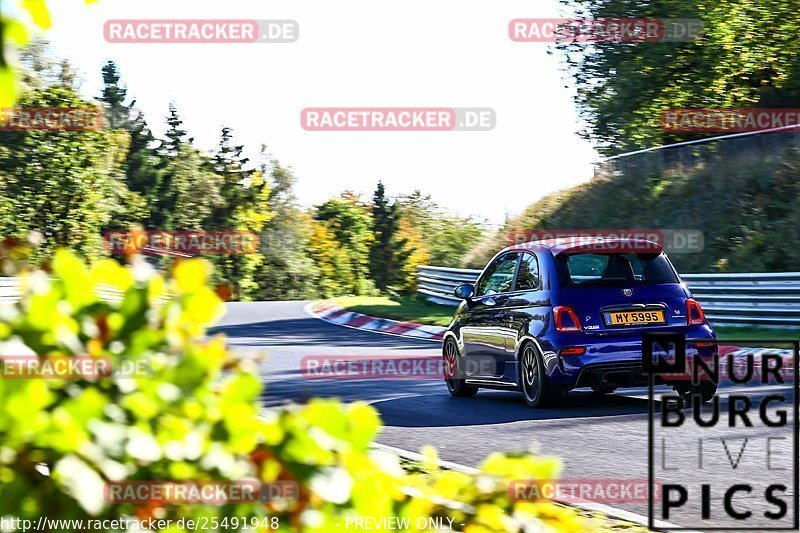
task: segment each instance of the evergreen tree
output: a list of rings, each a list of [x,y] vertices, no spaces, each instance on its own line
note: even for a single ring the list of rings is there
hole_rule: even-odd
[[[130,115],[130,106],[125,104],[127,97],[127,88],[120,84],[121,77],[117,66],[113,61],[109,60],[102,68],[102,74],[104,86],[101,95],[99,99],[107,104],[106,121],[111,129],[127,128]]]
[[[385,195],[384,185],[379,181],[373,197],[372,213],[374,240],[369,253],[369,263],[371,276],[379,290],[385,291],[391,286],[402,283],[403,267],[412,252],[406,249],[407,240],[398,235],[399,222],[398,203],[394,202],[390,204]]]
[[[149,228],[158,227],[158,222],[154,220],[163,175],[162,166],[156,146],[156,141],[143,115],[135,110],[135,98],[128,105],[126,102],[128,95],[127,87],[121,84],[121,76],[117,66],[113,61],[109,61],[101,68],[104,85],[100,98],[107,106],[107,122],[111,129],[126,129],[129,135],[129,144],[124,163],[125,179],[128,189],[142,196],[145,204],[141,210],[137,222]]]
[[[178,154],[179,148],[182,144],[191,144],[194,138],[187,138],[187,134],[186,130],[181,129],[183,122],[178,113],[176,105],[170,102],[168,110],[167,123],[168,128],[165,135],[167,139],[163,144],[163,150],[166,156],[174,156]]]

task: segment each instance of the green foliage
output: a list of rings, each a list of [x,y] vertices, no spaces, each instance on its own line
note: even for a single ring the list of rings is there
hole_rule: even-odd
[[[266,155],[266,147],[262,146],[262,163],[260,169],[261,174],[269,177],[270,188],[268,201],[269,209],[273,216],[265,224],[261,233],[261,251],[263,255],[263,265],[258,273],[256,281],[258,287],[255,297],[262,300],[314,299],[318,297],[318,271],[309,254],[309,242],[313,219],[300,208],[293,193],[293,187],[296,179],[290,168],[285,168],[276,160],[270,160]]]
[[[390,204],[386,196],[384,185],[380,181],[373,196],[372,215],[372,228],[374,239],[369,255],[369,268],[371,277],[375,282],[376,288],[385,293],[390,286],[398,286],[402,281],[402,276],[404,265],[408,260],[412,250],[408,250],[408,240],[399,235],[399,228],[400,218],[398,212],[399,203],[395,202]]]
[[[342,280],[340,284],[349,294],[362,294],[368,291],[371,284],[368,280],[369,268],[369,256],[374,237],[372,233],[372,221],[368,207],[364,205],[356,194],[346,191],[337,198],[329,200],[316,208],[315,216],[316,220],[325,222],[340,245],[346,250],[349,257],[350,269],[352,276],[351,280]]]
[[[97,257],[104,253],[101,231],[112,218],[130,208],[141,206],[141,199],[126,188],[122,171],[122,163],[127,147],[127,137],[124,133],[103,130],[99,131],[0,131],[0,236],[24,238],[34,230],[44,237],[40,251],[44,257],[60,246],[70,246],[88,257]],[[19,106],[95,109],[94,103],[83,100],[65,75],[70,70],[62,65],[59,77],[45,79],[28,75],[31,84],[18,102]],[[34,55],[28,58],[32,65],[41,60]]]
[[[16,3],[21,10],[27,13],[28,19],[23,21],[11,18],[0,11],[0,109],[7,108],[13,106],[17,100],[18,86],[17,73],[13,67],[10,58],[12,45],[17,48],[23,47],[28,43],[29,35],[29,28],[34,27],[45,30],[51,28],[51,20],[46,0],[18,0]],[[91,4],[98,0],[86,0],[86,4]]]
[[[399,200],[399,210],[401,218],[406,221],[409,226],[419,232],[422,246],[427,250],[428,264],[458,268],[462,266],[463,261],[467,254],[479,243],[484,236],[486,223],[470,217],[466,218],[451,214],[433,201],[429,195],[423,195],[419,190]]]
[[[36,353],[39,357],[84,355],[110,358],[114,369],[124,361],[145,363],[149,375],[86,377],[71,379],[0,379],[0,515],[35,520],[44,515],[51,519],[136,517],[140,519],[208,519],[277,517],[280,530],[338,532],[347,518],[394,516],[410,519],[410,530],[418,530],[417,520],[429,517],[452,518],[457,528],[472,532],[519,531],[549,526],[562,531],[600,530],[604,523],[579,517],[572,509],[546,501],[510,502],[507,482],[518,479],[553,479],[561,468],[557,459],[491,454],[477,477],[424,464],[426,473],[406,474],[396,457],[369,449],[381,423],[375,408],[359,403],[346,406],[332,400],[318,400],[262,414],[258,404],[261,387],[254,361],[233,358],[220,337],[202,341],[206,328],[222,311],[221,301],[205,285],[211,266],[202,260],[183,261],[175,267],[175,279],[167,282],[141,265],[131,269],[106,260],[88,268],[74,255],[62,250],[54,256],[51,273],[35,272],[28,275],[21,302],[3,308],[0,335],[2,354]],[[262,482],[293,481],[299,485],[299,498],[250,503],[206,504],[107,504],[103,496],[106,482],[131,480],[172,481],[235,481],[248,479]],[[103,283],[124,292],[121,302],[100,301],[94,291]],[[155,303],[168,292],[172,296],[164,303]],[[49,467],[49,474],[42,474],[41,464]]]
[[[116,64],[109,60],[102,68],[103,89],[98,97],[108,118],[100,132],[28,132],[4,134],[0,148],[0,237],[27,238],[33,230],[42,233],[45,243],[39,250],[39,259],[47,259],[57,245],[69,245],[85,257],[103,256],[102,233],[109,230],[232,230],[259,233],[261,241],[260,254],[208,256],[215,266],[213,282],[230,288],[232,300],[317,298],[350,294],[361,295],[415,290],[417,266],[431,260],[457,264],[482,231],[474,221],[453,216],[419,193],[390,203],[381,191],[370,206],[348,191],[310,210],[300,208],[293,194],[294,172],[263,152],[255,168],[245,155],[244,146],[235,144],[232,129],[223,127],[217,149],[209,154],[195,148],[175,104],[169,106],[165,139],[156,139],[129,93]],[[26,68],[20,71],[22,106],[87,106],[99,104],[80,99],[74,87],[76,76],[67,62],[52,58],[45,41],[34,41],[19,54]],[[156,258],[161,267],[169,267],[170,257]],[[30,154],[43,164],[28,168]]]
[[[800,270],[800,252],[797,236],[800,231],[800,216],[795,208],[800,200],[800,182],[796,179],[800,169],[800,151],[792,149],[764,158],[746,154],[721,160],[684,172],[673,171],[667,175],[619,177],[608,181],[595,181],[550,195],[528,207],[522,215],[512,220],[502,229],[482,242],[468,258],[470,267],[482,268],[490,257],[509,244],[509,233],[519,230],[546,229],[698,229],[704,233],[704,250],[700,253],[674,253],[669,256],[681,272],[772,272]]]
[[[310,228],[311,234],[308,244],[308,256],[312,261],[316,271],[317,278],[316,285],[318,292],[315,297],[326,298],[355,292],[357,285],[350,255],[337,239],[333,231],[330,227],[330,223],[325,221],[312,221]]]
[[[582,109],[587,127],[586,135],[595,140],[605,153],[616,153],[695,138],[698,134],[665,134],[660,125],[662,111],[671,108],[696,108],[763,107],[793,108],[800,106],[800,68],[797,59],[800,49],[800,3],[796,0],[740,0],[729,2],[708,0],[562,0],[578,17],[595,18],[615,17],[628,18],[699,18],[704,26],[702,36],[693,42],[677,43],[608,43],[559,45],[565,50],[566,62],[578,88],[577,101]]]

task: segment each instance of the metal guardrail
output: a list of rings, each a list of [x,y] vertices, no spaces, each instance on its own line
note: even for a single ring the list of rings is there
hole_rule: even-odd
[[[12,304],[19,300],[22,294],[21,283],[21,278],[13,277],[0,277],[0,304],[8,303]],[[110,286],[99,285],[95,292],[100,299],[109,302],[118,302],[122,300],[122,292],[119,290]],[[167,295],[156,299],[153,301],[159,304],[169,301],[169,295]]]
[[[709,321],[714,325],[735,326],[800,327],[800,272],[785,273],[688,274],[680,276],[701,304]],[[418,291],[430,301],[447,305],[457,305],[459,301],[453,294],[453,288],[462,283],[474,283],[481,271],[470,269],[459,269],[429,266],[419,266]]]

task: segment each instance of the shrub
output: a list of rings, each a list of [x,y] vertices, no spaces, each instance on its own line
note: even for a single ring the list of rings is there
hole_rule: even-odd
[[[48,273],[39,271],[26,274],[21,301],[3,307],[0,325],[0,352],[5,366],[10,355],[107,357],[114,368],[136,362],[147,371],[129,375],[82,376],[77,379],[0,379],[0,515],[36,520],[43,515],[51,519],[111,519],[119,517],[216,520],[221,529],[244,529],[242,519],[259,520],[263,530],[278,525],[281,530],[340,531],[349,517],[407,517],[412,531],[421,517],[451,518],[456,531],[521,531],[524,524],[533,529],[586,530],[588,524],[571,509],[548,501],[511,502],[507,494],[508,479],[553,479],[560,467],[557,459],[492,454],[478,476],[428,467],[428,473],[407,473],[394,456],[369,447],[381,425],[376,409],[361,403],[346,405],[330,400],[314,400],[310,403],[262,413],[258,402],[262,390],[256,360],[231,356],[222,338],[204,338],[205,328],[224,312],[222,303],[206,285],[211,266],[199,259],[177,263],[173,279],[166,281],[145,264],[124,267],[107,260],[88,267],[71,252],[58,251]],[[251,478],[263,484],[285,481],[297,483],[297,498],[218,505],[140,503],[108,504],[103,494],[106,482],[139,480],[224,482]],[[123,293],[120,301],[99,299],[97,293],[111,287]],[[78,529],[50,524],[46,530]]]

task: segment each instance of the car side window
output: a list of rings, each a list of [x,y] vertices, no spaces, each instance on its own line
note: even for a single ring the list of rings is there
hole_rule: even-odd
[[[517,276],[515,290],[519,291],[526,290],[538,290],[540,286],[539,281],[539,268],[537,259],[535,255],[527,253],[524,253],[522,258]]]
[[[477,295],[479,296],[510,292],[513,282],[518,258],[520,254],[516,253],[511,253],[502,256],[493,262],[486,270],[480,280],[477,289]]]

